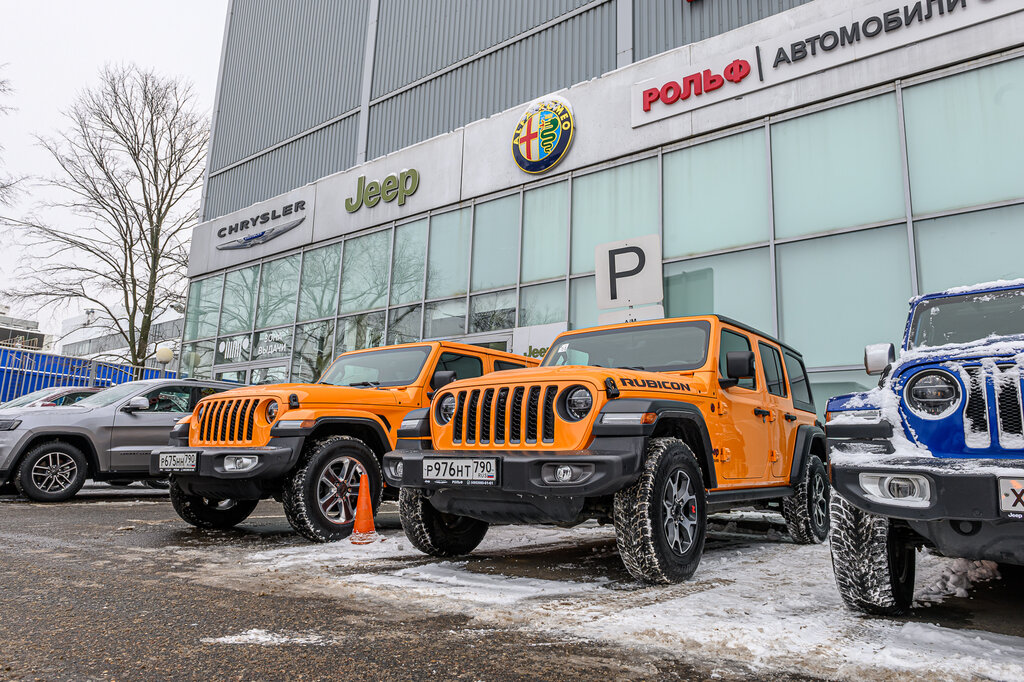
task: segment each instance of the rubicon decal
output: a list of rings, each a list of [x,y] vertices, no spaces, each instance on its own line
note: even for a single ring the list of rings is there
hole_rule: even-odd
[[[677,391],[691,391],[690,385],[685,383],[645,379],[620,378],[620,383],[623,387],[646,388],[652,388]]]
[[[565,155],[572,141],[575,123],[569,103],[565,99],[552,97],[536,101],[524,113],[515,129],[512,140],[512,152],[514,160],[522,171],[533,174],[543,173],[557,164]]]

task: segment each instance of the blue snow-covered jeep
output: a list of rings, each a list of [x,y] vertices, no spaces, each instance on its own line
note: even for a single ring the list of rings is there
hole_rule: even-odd
[[[865,349],[865,366],[869,374],[881,374],[878,388],[868,392],[838,396],[827,401],[826,432],[831,451],[830,473],[833,484],[831,550],[838,588],[847,606],[874,614],[897,615],[906,611],[913,600],[916,551],[928,545],[944,555],[1024,565],[1024,415],[1022,411],[1022,380],[1024,376],[1024,280],[963,287],[913,299],[899,359],[892,344],[871,345]]]

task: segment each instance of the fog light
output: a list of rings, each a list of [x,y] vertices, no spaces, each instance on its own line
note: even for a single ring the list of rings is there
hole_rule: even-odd
[[[230,455],[225,457],[224,462],[224,469],[227,471],[241,472],[250,470],[258,464],[258,457],[251,455]]]
[[[401,479],[404,473],[404,462],[400,460],[396,464],[395,462],[393,469],[395,477]]]
[[[859,477],[859,483],[867,498],[873,501],[889,505],[920,508],[927,507],[931,504],[931,492],[929,480],[924,476],[913,474],[905,474],[893,475],[873,473],[861,473]]]
[[[573,476],[573,472],[571,467],[567,465],[562,465],[556,468],[555,477],[558,482],[567,482],[571,480]]]

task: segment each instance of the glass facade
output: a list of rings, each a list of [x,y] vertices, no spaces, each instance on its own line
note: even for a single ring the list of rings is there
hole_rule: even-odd
[[[658,149],[628,159],[538,180],[516,189],[383,226],[191,282],[181,366],[185,375],[311,380],[340,352],[390,343],[503,332],[526,326],[562,322],[575,329],[597,323],[593,249],[599,243],[651,234],[662,235],[666,315],[673,316],[717,312],[774,333],[804,353],[819,409],[827,396],[874,384],[860,368],[864,343],[899,341],[910,296],[958,285],[1023,275],[1016,255],[1024,245],[1024,179],[1019,162],[1024,156],[1024,57],[917,78],[831,103],[821,104]]]

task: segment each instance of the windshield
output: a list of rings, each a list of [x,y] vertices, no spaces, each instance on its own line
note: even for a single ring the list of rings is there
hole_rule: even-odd
[[[609,368],[622,368],[655,371],[687,371],[702,367],[707,359],[710,325],[706,320],[670,324],[654,324],[563,336],[555,340],[540,366],[581,365]]]
[[[430,345],[401,348],[341,355],[327,370],[318,383],[339,386],[369,387],[382,386],[403,386],[413,383],[419,375],[431,351]]]
[[[77,407],[100,407],[107,406],[133,395],[137,393],[142,386],[136,382],[128,382],[128,383],[117,385],[86,397],[74,404]]]
[[[932,299],[919,303],[914,311],[908,342],[908,348],[970,343],[992,336],[1012,336],[1024,334],[1024,290],[1017,290],[974,293],[960,296]]]
[[[58,390],[52,387],[35,391],[4,403],[0,404],[0,409],[7,409],[19,407],[27,405],[37,400],[44,398]]]

